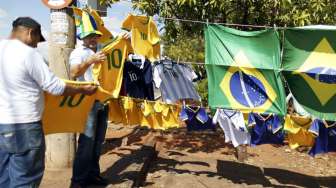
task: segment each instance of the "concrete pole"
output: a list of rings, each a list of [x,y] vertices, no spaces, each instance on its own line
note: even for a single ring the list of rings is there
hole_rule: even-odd
[[[75,25],[72,10],[64,8],[66,9],[51,10],[50,16],[51,22],[51,31],[49,37],[49,46],[48,50],[49,58],[49,67],[58,77],[63,78],[69,79],[69,62],[68,62],[71,51],[75,48]],[[49,169],[60,169],[67,168],[71,167],[73,162],[76,145],[76,139],[75,134],[55,134],[46,136],[46,167]]]

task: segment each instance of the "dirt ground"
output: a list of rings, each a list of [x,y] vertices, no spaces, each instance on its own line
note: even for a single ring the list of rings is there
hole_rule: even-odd
[[[150,188],[178,188],[191,187],[196,188],[243,187],[336,187],[336,153],[330,153],[313,157],[309,156],[306,151],[298,151],[290,150],[288,146],[281,146],[263,145],[255,147],[248,147],[248,159],[244,162],[238,162],[235,156],[235,149],[229,144],[224,143],[223,135],[219,132],[215,133],[187,133],[183,130],[179,130],[171,133],[157,133],[158,137],[156,146],[158,153],[157,157],[151,161],[149,170],[147,174],[146,181],[143,187]],[[131,187],[137,175],[139,166],[143,162],[144,152],[142,146],[150,132],[146,130],[134,129],[110,129],[107,134],[107,138],[101,158],[101,167],[102,175],[108,179],[110,183],[109,187]],[[47,170],[43,179],[41,188],[52,188],[69,187],[71,175],[71,169],[64,170]]]

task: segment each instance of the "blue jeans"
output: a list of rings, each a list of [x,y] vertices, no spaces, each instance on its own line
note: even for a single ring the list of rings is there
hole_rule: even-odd
[[[80,134],[78,141],[78,147],[75,156],[73,167],[73,175],[72,180],[73,182],[84,183],[88,178],[93,177],[100,175],[100,169],[99,162],[101,151],[101,147],[104,141],[107,127],[108,113],[108,106],[106,106],[97,101],[96,101],[93,106],[91,110],[87,121],[86,128],[84,133]]]
[[[45,142],[44,135],[41,122],[33,122],[35,123],[12,124],[0,124],[0,188],[12,188],[16,187],[25,188],[33,188],[38,187],[41,181],[44,171],[45,166],[44,162],[45,154]]]

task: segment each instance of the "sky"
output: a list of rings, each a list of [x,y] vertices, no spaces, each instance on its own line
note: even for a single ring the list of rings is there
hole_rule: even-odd
[[[31,17],[40,23],[42,27],[42,32],[44,36],[48,35],[50,28],[50,13],[49,8],[44,5],[41,0],[11,0],[7,1],[3,0],[0,0],[0,39],[7,38],[11,30],[12,21],[21,16],[27,16]],[[121,23],[128,13],[135,13],[132,9],[132,4],[127,1],[121,1],[121,2],[113,4],[112,7],[107,10],[108,14],[108,18],[104,19],[105,25],[113,34],[119,33],[121,31],[120,29]],[[28,7],[34,7],[32,8],[26,8]]]

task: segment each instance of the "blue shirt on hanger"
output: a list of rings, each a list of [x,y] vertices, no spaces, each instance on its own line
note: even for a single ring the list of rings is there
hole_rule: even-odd
[[[152,67],[151,63],[146,60],[144,63],[143,67],[141,67],[141,61],[139,62],[126,62],[124,66],[123,75],[124,88],[127,95],[127,96],[137,98],[143,99],[154,100],[154,91]]]
[[[284,137],[284,133],[281,129],[282,127],[280,118],[276,115],[268,114],[269,115],[264,114],[250,113],[248,117],[248,124],[251,128],[252,126],[251,135],[251,144],[253,145],[268,144],[283,144]]]
[[[207,130],[205,129],[215,130],[215,126],[212,122],[212,118],[210,118],[205,109],[200,107],[195,107],[185,106],[187,107],[183,107],[180,113],[180,118],[181,120],[186,122],[188,131],[196,130]]]
[[[309,130],[311,132],[316,136],[314,145],[309,152],[310,155],[313,156],[317,154],[330,152],[332,151],[336,151],[336,122],[329,122],[322,120],[315,119],[311,126]]]

